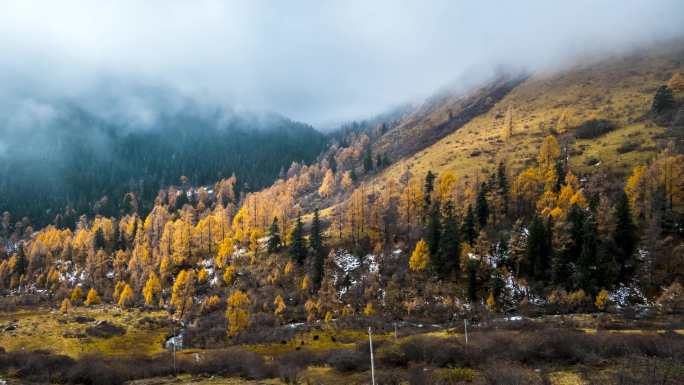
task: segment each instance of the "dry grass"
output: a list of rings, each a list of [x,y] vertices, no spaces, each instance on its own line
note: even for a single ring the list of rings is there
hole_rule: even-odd
[[[0,345],[9,351],[42,349],[76,358],[85,354],[98,353],[108,356],[122,356],[134,353],[144,355],[153,355],[164,351],[163,343],[168,330],[164,328],[150,330],[137,328],[137,321],[143,317],[165,317],[165,312],[142,312],[138,310],[130,312],[108,307],[94,309],[79,307],[71,312],[66,323],[60,322],[66,318],[54,310],[44,308],[30,311],[21,311],[13,313],[3,313],[0,317],[0,323],[16,319],[17,329],[13,331],[0,334]],[[77,315],[90,317],[99,320],[105,320],[124,327],[128,330],[124,335],[107,338],[97,338],[91,337],[73,338],[64,336],[83,335],[88,324],[80,324],[72,321]]]

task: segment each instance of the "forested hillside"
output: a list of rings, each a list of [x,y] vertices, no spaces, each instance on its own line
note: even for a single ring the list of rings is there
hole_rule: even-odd
[[[92,146],[76,145],[74,137],[60,132],[53,160],[66,148],[79,150],[60,164],[69,182],[56,189],[51,182],[35,191],[55,191],[56,208],[82,190],[81,207],[95,217],[80,216],[70,228],[66,219],[33,232],[6,214],[1,229],[5,244],[0,253],[0,288],[3,294],[51,305],[66,317],[77,307],[115,306],[120,309],[165,310],[185,348],[211,349],[243,344],[259,352],[299,350],[305,343],[292,339],[297,327],[327,330],[353,325],[414,325],[459,326],[464,318],[490,328],[485,320],[500,314],[539,315],[576,313],[653,314],[674,318],[684,310],[684,156],[681,151],[684,126],[684,48],[678,43],[550,72],[495,79],[477,88],[431,99],[410,111],[401,109],[377,120],[347,125],[330,136],[330,145],[310,128],[278,118],[265,129],[254,129],[241,119],[215,127],[210,120],[173,118],[164,129],[124,134],[101,127],[111,151],[103,158]],[[462,355],[450,350],[443,360],[414,357],[410,341],[400,346],[395,332],[393,344],[381,353],[386,368],[403,367],[416,360],[442,369]],[[344,351],[320,358],[300,358],[305,363],[280,375],[290,381],[304,367],[324,362],[340,371],[361,369],[366,352],[346,345]],[[24,206],[47,205],[29,190],[16,190],[13,200],[30,198]],[[88,207],[88,199],[125,194],[126,199]],[[555,349],[576,338],[564,333],[563,341],[537,336]],[[12,164],[13,170],[34,170],[39,163]],[[244,190],[264,185],[278,174],[274,184],[257,191]],[[674,350],[658,351],[655,357],[671,357]],[[311,346],[327,345],[316,333]],[[330,336],[330,346],[345,344]],[[188,176],[177,183],[175,174]],[[286,159],[289,166],[278,173]]]
[[[245,113],[207,113],[191,107],[172,113],[160,112],[160,118],[148,127],[129,127],[118,121],[112,121],[71,105],[56,106],[55,118],[32,129],[35,134],[21,142],[12,140],[13,133],[0,127],[4,139],[9,142],[0,158],[0,212],[9,212],[17,222],[26,216],[31,224],[41,226],[51,223],[73,227],[80,214],[114,216],[134,210],[142,214],[150,211],[159,190],[172,185],[180,186],[183,175],[185,187],[211,184],[234,174],[241,182],[235,186],[236,193],[257,190],[271,184],[283,169],[295,161],[313,162],[326,145],[326,138],[311,127],[274,114],[264,115]]]

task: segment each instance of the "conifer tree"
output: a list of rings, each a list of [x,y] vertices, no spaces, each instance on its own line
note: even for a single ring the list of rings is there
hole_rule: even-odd
[[[472,206],[468,205],[466,216],[462,224],[462,228],[461,232],[464,238],[464,240],[468,242],[468,244],[472,246],[477,237],[477,233],[475,229],[475,221]]]
[[[314,290],[319,290],[323,278],[325,259],[325,248],[323,243],[321,223],[320,222],[319,209],[315,207],[314,215],[311,227],[310,240],[310,244],[313,254],[312,278]]]
[[[427,223],[425,230],[425,239],[428,245],[430,255],[438,258],[438,253],[440,245],[440,240],[442,232],[441,225],[440,205],[439,202],[435,202],[432,207]]]
[[[431,170],[428,170],[425,179],[423,189],[423,200],[424,198],[423,207],[423,212],[425,216],[431,206],[432,200],[432,193],[434,189],[434,182],[437,176],[433,174]]]
[[[296,261],[300,265],[302,265],[306,259],[307,255],[306,244],[304,237],[303,225],[301,219],[301,215],[302,214],[298,213],[295,226],[292,231],[291,236],[290,250],[289,251],[291,258]]]
[[[549,266],[550,248],[549,240],[546,227],[542,219],[535,215],[529,228],[529,233],[527,247],[527,257],[530,276],[538,280],[543,280],[547,272]]]
[[[498,166],[497,171],[497,183],[500,194],[503,200],[504,207],[503,208],[503,213],[507,214],[508,210],[509,200],[509,186],[508,179],[506,171],[505,162],[501,161]]]
[[[479,261],[475,259],[469,259],[466,266],[467,271],[468,275],[468,286],[467,288],[468,298],[473,304],[477,299],[478,285],[477,278],[477,274],[479,267]]]
[[[651,110],[656,113],[660,113],[673,107],[675,103],[673,93],[668,87],[663,85],[658,88],[654,97],[652,104]]]
[[[595,293],[595,289],[597,284],[596,276],[598,249],[597,228],[594,220],[590,217],[584,223],[583,231],[582,250],[577,265],[577,278],[578,286],[587,292],[591,293]]]
[[[371,172],[373,169],[373,161],[372,150],[370,146],[369,145],[365,152],[363,162],[364,169],[366,173]]]
[[[443,229],[435,265],[436,270],[442,277],[446,277],[457,270],[459,264],[460,248],[460,241],[458,221],[455,214],[452,202],[448,201],[445,207],[442,229]]]
[[[628,199],[626,194],[621,191],[618,200],[615,213],[616,221],[615,232],[613,236],[617,250],[616,256],[616,260],[619,269],[618,276],[619,281],[626,282],[634,272],[635,266],[635,260],[633,256],[637,242],[636,228],[633,222]]]
[[[101,301],[99,296],[97,292],[94,288],[90,288],[88,292],[87,297],[85,303],[86,306],[89,306],[99,304]]]
[[[488,190],[486,183],[483,182],[479,190],[477,199],[476,204],[476,208],[479,226],[480,228],[484,228],[487,223],[489,215],[489,208],[486,197]]]
[[[280,232],[278,224],[278,218],[274,217],[269,229],[268,252],[271,253],[277,252],[279,250],[281,242]]]

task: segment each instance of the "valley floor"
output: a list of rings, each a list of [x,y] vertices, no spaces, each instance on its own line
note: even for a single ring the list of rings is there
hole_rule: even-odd
[[[166,313],[160,311],[122,310],[108,305],[94,308],[78,307],[67,316],[49,308],[34,308],[0,313],[0,377],[10,385],[24,383],[44,384],[55,383],[87,383],[88,372],[78,368],[78,362],[90,362],[89,366],[105,365],[110,371],[92,384],[164,385],[168,384],[235,385],[302,383],[307,384],[370,384],[369,354],[366,329],[360,327],[364,320],[356,320],[356,326],[305,325],[286,340],[245,343],[215,348],[186,348],[177,353],[178,376],[172,376],[172,357],[164,343],[173,333]],[[467,346],[460,322],[453,325],[423,325],[402,323],[395,336],[392,323],[376,328],[374,339],[376,384],[528,384],[640,384],[644,383],[675,384],[684,376],[684,319],[674,316],[636,320],[610,314],[576,314],[535,318],[517,317],[497,317],[471,325]],[[73,367],[62,376],[48,372],[46,379],[39,373],[54,364],[58,354],[73,358]],[[135,364],[148,367],[147,372],[115,373]],[[29,351],[50,351],[32,355]],[[376,326],[379,320],[366,320]]]

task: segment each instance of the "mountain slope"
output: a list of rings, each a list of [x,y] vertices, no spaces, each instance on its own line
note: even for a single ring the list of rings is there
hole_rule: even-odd
[[[649,159],[657,152],[656,142],[667,130],[644,118],[649,112],[656,88],[665,83],[674,72],[684,71],[684,46],[677,44],[638,52],[624,57],[618,57],[578,66],[558,72],[534,74],[515,87],[489,110],[477,116],[429,147],[401,159],[372,179],[376,184],[392,179],[396,180],[406,169],[415,175],[423,175],[429,170],[436,172],[449,171],[467,180],[477,179],[480,174],[492,170],[499,161],[505,160],[513,171],[533,164],[543,137],[551,133],[558,134],[569,148],[571,165],[577,172],[591,172],[599,162],[623,174],[626,169]],[[574,128],[591,119],[606,119],[616,127],[613,131],[595,138],[574,139]],[[505,139],[504,126],[508,112],[512,115],[512,138]],[[441,122],[443,113],[436,112],[423,119]],[[377,147],[383,148],[385,139],[381,138]]]
[[[181,176],[186,176],[191,185],[209,184],[235,173],[239,181],[238,191],[259,189],[272,183],[282,170],[294,161],[312,162],[324,148],[327,141],[325,137],[311,127],[276,115],[260,116],[245,114],[209,114],[190,109],[164,115],[150,127],[132,129],[74,107],[59,106],[57,117],[38,129],[28,128],[30,135],[7,146],[6,151],[0,162],[0,212],[8,211],[16,218],[27,216],[36,224],[50,223],[58,213],[115,215],[122,208],[124,194],[131,192],[135,194],[139,208],[144,212],[150,208],[160,188],[178,183]],[[67,225],[74,225],[70,218]]]

